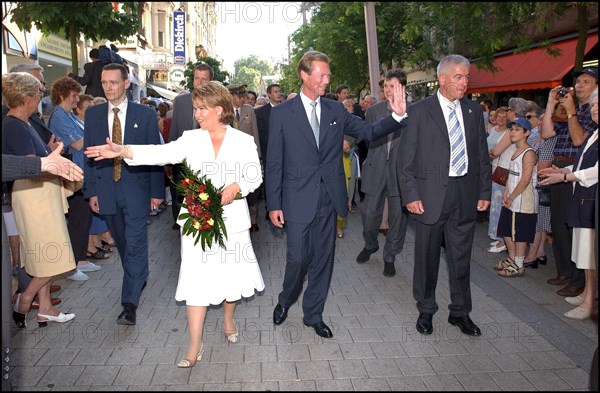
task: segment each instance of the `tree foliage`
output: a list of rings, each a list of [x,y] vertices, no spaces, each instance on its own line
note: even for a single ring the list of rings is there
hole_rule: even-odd
[[[104,39],[125,43],[127,38],[138,31],[139,21],[137,16],[138,8],[138,2],[131,2],[115,3],[121,6],[119,10],[115,10],[112,2],[18,2],[11,12],[12,19],[21,30],[30,32],[33,25],[45,35],[55,34],[63,36],[71,42],[71,50],[72,66],[74,71],[78,69],[78,59],[77,42],[81,34],[93,41],[99,41]]]
[[[256,69],[244,66],[237,71],[237,72],[230,82],[233,84],[246,84],[249,90],[258,91],[260,83],[261,77],[261,73]]]
[[[224,83],[229,75],[227,71],[221,70],[221,62],[214,58],[209,56],[198,56],[196,62],[189,61],[186,65],[186,69],[184,71],[184,75],[185,79],[179,83],[180,85],[185,87],[187,90],[192,91],[194,87],[193,84],[194,68],[201,63],[204,63],[208,65],[213,69],[214,73],[213,80],[218,81]]]
[[[394,67],[419,70],[433,70],[441,58],[449,53],[459,53],[470,59],[478,68],[493,70],[493,59],[500,50],[511,50],[516,53],[528,50],[535,44],[544,45],[551,56],[559,55],[549,41],[542,38],[548,29],[562,17],[567,7],[591,7],[591,3],[539,2],[391,2],[375,4],[380,71],[382,78],[386,69]],[[290,65],[283,68],[284,78],[280,83],[285,91],[298,91],[301,84],[298,78],[296,67],[300,58],[307,50],[314,49],[326,54],[330,57],[332,74],[330,88],[334,89],[340,83],[347,83],[356,94],[369,86],[368,61],[364,15],[364,2],[334,3],[322,2],[312,8],[310,22],[300,27],[292,36],[293,47]],[[580,34],[580,40],[585,39],[585,34]]]
[[[250,55],[250,56],[243,58],[238,59],[234,64],[234,73],[237,74],[240,68],[245,67],[257,70],[260,74],[265,75],[271,75],[274,71],[272,64],[265,60],[261,59],[255,55]]]
[[[234,64],[234,74],[230,82],[237,84],[246,84],[250,90],[258,91],[261,77],[263,75],[271,75],[274,71],[273,66],[268,61],[261,59],[255,55],[251,55],[247,57],[238,59]]]

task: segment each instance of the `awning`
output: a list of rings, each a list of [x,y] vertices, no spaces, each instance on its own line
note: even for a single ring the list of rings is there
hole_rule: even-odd
[[[466,94],[502,91],[521,90],[552,88],[561,84],[563,78],[573,67],[577,42],[577,38],[575,38],[552,44],[553,49],[560,49],[560,57],[552,57],[548,55],[545,48],[539,47],[523,53],[502,56],[495,59],[494,64],[499,70],[495,73],[476,69],[475,65],[471,64],[469,84]],[[586,43],[585,53],[589,52],[598,42],[598,34],[589,34]]]
[[[24,32],[20,30],[16,23],[12,21],[12,14],[3,19],[2,24],[7,31],[7,33],[11,35],[14,39],[20,48],[20,50],[25,58],[29,57],[28,47],[26,37]],[[15,47],[10,49],[16,49]]]
[[[147,82],[147,87],[153,89],[153,90],[164,98],[169,99],[167,100],[172,100],[176,97],[177,97],[179,93],[148,83]]]

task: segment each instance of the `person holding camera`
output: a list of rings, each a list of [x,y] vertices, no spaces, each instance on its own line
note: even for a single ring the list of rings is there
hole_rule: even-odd
[[[583,145],[586,139],[597,127],[592,118],[590,108],[590,97],[598,83],[598,67],[587,67],[580,71],[573,72],[572,76],[576,78],[574,89],[567,89],[561,86],[557,86],[550,91],[545,114],[542,121],[541,136],[546,139],[556,136],[553,165],[561,169],[574,163],[579,147]],[[572,186],[566,182],[556,184],[551,187],[551,224],[553,239],[553,248],[557,270],[557,276],[546,281],[552,285],[567,285],[556,292],[561,296],[570,297],[577,296],[583,292],[585,284],[585,277],[583,271],[579,269],[571,262],[572,240],[572,231],[566,223],[567,206],[572,192]],[[563,105],[567,112],[567,122],[553,122],[552,118],[555,108],[559,104]],[[576,104],[573,95],[577,100]]]

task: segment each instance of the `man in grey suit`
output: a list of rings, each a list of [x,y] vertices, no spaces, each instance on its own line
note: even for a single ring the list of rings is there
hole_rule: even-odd
[[[363,226],[363,238],[365,242],[365,246],[356,259],[358,263],[363,263],[368,261],[371,255],[379,249],[378,235],[384,208],[384,198],[388,199],[388,217],[389,227],[383,252],[384,268],[383,275],[392,278],[395,274],[395,256],[402,252],[408,221],[408,211],[402,207],[397,175],[397,162],[399,158],[399,143],[402,127],[398,127],[396,131],[383,138],[371,142],[366,159],[362,167],[362,190],[365,194],[365,200],[361,207],[361,211]],[[406,74],[400,70],[389,70],[385,75],[384,90],[386,100],[370,107],[366,115],[366,121],[373,123],[389,115],[391,111],[389,100],[393,95],[392,85],[399,84],[406,87]]]
[[[407,125],[400,138],[401,153],[398,160],[398,175],[403,202],[415,219],[415,254],[413,284],[413,292],[419,314],[415,329],[422,334],[431,334],[433,330],[432,318],[438,307],[435,298],[442,240],[445,239],[445,254],[448,267],[450,298],[448,322],[459,327],[464,334],[480,337],[481,331],[469,317],[472,307],[470,285],[470,267],[472,243],[478,211],[484,211],[489,207],[491,194],[491,173],[482,108],[478,103],[464,98],[469,76],[470,62],[461,55],[448,55],[441,60],[436,70],[440,86],[436,94],[411,105]]]
[[[192,102],[192,93],[185,92],[176,97],[173,103],[173,113],[171,126],[169,134],[169,142],[175,141],[182,135],[184,131],[199,128],[198,122],[194,119],[194,110]],[[193,84],[195,88],[212,80],[214,76],[214,71],[208,64],[200,63],[194,69]],[[172,212],[174,220],[173,229],[179,229],[179,225],[176,223],[184,196],[178,195],[176,187],[171,183],[169,185],[172,198]],[[177,182],[181,181],[181,164],[174,165],[165,165],[165,176],[172,181]]]

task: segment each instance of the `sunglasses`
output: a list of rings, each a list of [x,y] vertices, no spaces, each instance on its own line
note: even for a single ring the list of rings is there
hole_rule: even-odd
[[[529,120],[532,118],[536,118],[539,116],[535,115],[526,115],[525,118]]]

